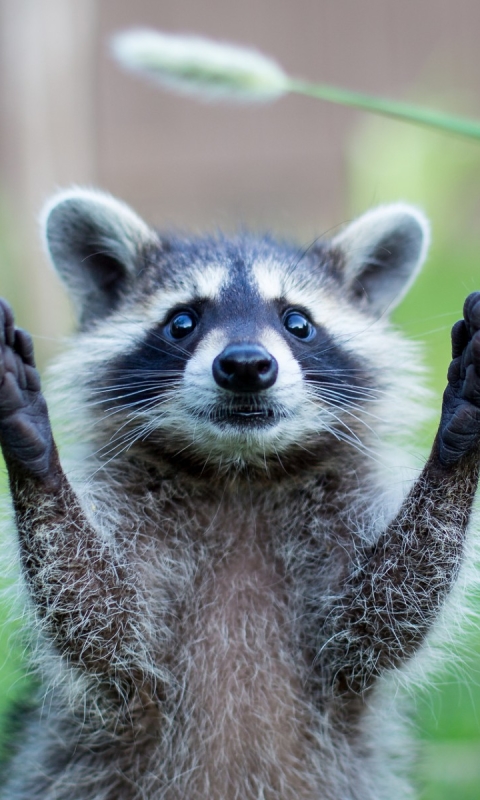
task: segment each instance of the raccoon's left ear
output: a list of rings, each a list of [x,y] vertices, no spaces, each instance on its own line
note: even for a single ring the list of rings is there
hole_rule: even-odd
[[[352,298],[367,307],[375,314],[389,312],[398,304],[415,278],[426,256],[430,240],[430,228],[426,217],[414,207],[403,203],[397,203],[376,208],[366,213],[347,226],[345,230],[333,239],[331,244],[340,254],[340,263],[346,288]]]
[[[159,244],[158,237],[126,204],[105,193],[95,190],[75,188],[58,193],[48,202],[41,216],[41,222],[46,248],[53,264],[71,294],[81,325],[86,327],[91,321],[105,316],[114,309],[131,284],[142,264],[141,254],[145,252],[145,246]]]

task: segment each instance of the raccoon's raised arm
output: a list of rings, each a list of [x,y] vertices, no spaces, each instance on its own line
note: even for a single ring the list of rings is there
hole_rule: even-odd
[[[464,320],[457,322],[452,331],[452,360],[448,373],[448,384],[444,394],[440,425],[431,454],[421,474],[394,519],[372,549],[364,554],[363,562],[352,576],[329,616],[325,633],[327,644],[322,655],[329,669],[333,668],[335,677],[341,688],[362,692],[384,668],[397,666],[416,651],[439,612],[456,579],[462,561],[464,540],[478,481],[480,462],[480,291],[468,296],[464,306]]]
[[[24,575],[37,612],[49,636],[60,652],[68,653],[69,660],[103,673],[124,677],[132,667],[132,655],[138,671],[141,663],[135,626],[145,619],[145,609],[139,609],[140,599],[132,573],[89,523],[61,467],[52,434],[46,404],[40,389],[39,377],[34,363],[32,342],[28,334],[15,328],[12,312],[5,301],[0,300],[0,440],[9,475],[13,503],[18,527]]]
[[[149,670],[147,636],[143,629],[149,614],[138,585],[138,573],[130,568],[124,555],[119,555],[114,545],[99,534],[88,520],[62,469],[53,437],[46,404],[35,365],[31,337],[15,326],[12,312],[5,300],[0,302],[0,442],[8,471],[19,536],[24,573],[36,610],[49,636],[60,652],[68,653],[69,660],[98,672],[123,677],[133,670]],[[45,215],[46,239],[52,258],[67,284],[71,284],[77,301],[80,324],[87,327],[91,316],[100,317],[113,309],[141,263],[142,254],[156,237],[127,206],[106,196],[90,192],[75,191],[58,196]]]

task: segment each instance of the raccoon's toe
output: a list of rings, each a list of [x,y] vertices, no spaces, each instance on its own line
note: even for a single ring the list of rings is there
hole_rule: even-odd
[[[439,452],[441,461],[445,464],[452,464],[468,453],[480,447],[480,291],[470,294],[464,304],[464,319],[456,323],[452,330],[452,351],[453,359],[448,370],[448,384],[444,394],[439,434]]]
[[[0,299],[0,442],[7,465],[15,465],[16,469],[21,468],[35,476],[42,476],[48,472],[53,442],[46,403],[40,390],[40,378],[35,366],[32,340],[28,333],[15,327],[13,314],[10,307],[5,301]]]

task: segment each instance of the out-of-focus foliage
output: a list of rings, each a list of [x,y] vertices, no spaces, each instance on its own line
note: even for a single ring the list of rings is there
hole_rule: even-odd
[[[450,327],[461,315],[464,299],[472,291],[480,289],[480,147],[418,128],[373,119],[357,132],[352,143],[349,176],[349,188],[352,216],[373,205],[400,199],[414,203],[424,209],[432,223],[432,246],[430,255],[422,274],[395,314],[394,319],[409,335],[422,341],[438,413],[450,355]],[[472,586],[469,597],[474,616],[467,625],[468,632],[461,634],[454,624],[444,648],[445,656],[444,666],[415,697],[417,712],[416,722],[419,739],[418,783],[422,788],[421,800],[477,800],[480,796],[480,635],[477,628],[480,617],[480,602]],[[429,447],[437,424],[438,414],[419,440],[419,446]],[[480,529],[472,534],[480,537]]]
[[[480,288],[480,146],[451,137],[447,137],[416,127],[375,120],[363,128],[355,137],[352,148],[350,179],[351,210],[355,213],[377,204],[401,199],[422,206],[432,223],[432,245],[430,255],[421,275],[394,317],[409,334],[425,342],[427,362],[432,371],[432,385],[439,391],[443,390],[449,354],[448,346],[450,325],[460,317],[464,299],[468,293]]]

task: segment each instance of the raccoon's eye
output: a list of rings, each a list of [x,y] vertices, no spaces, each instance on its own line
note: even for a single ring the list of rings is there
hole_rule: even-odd
[[[298,311],[289,311],[285,316],[283,320],[284,325],[287,331],[298,338],[306,340],[312,338],[315,333],[315,329],[305,315]]]
[[[167,329],[171,336],[176,339],[180,339],[190,334],[195,328],[197,324],[197,320],[192,312],[186,310],[178,313],[173,317],[167,327]]]

